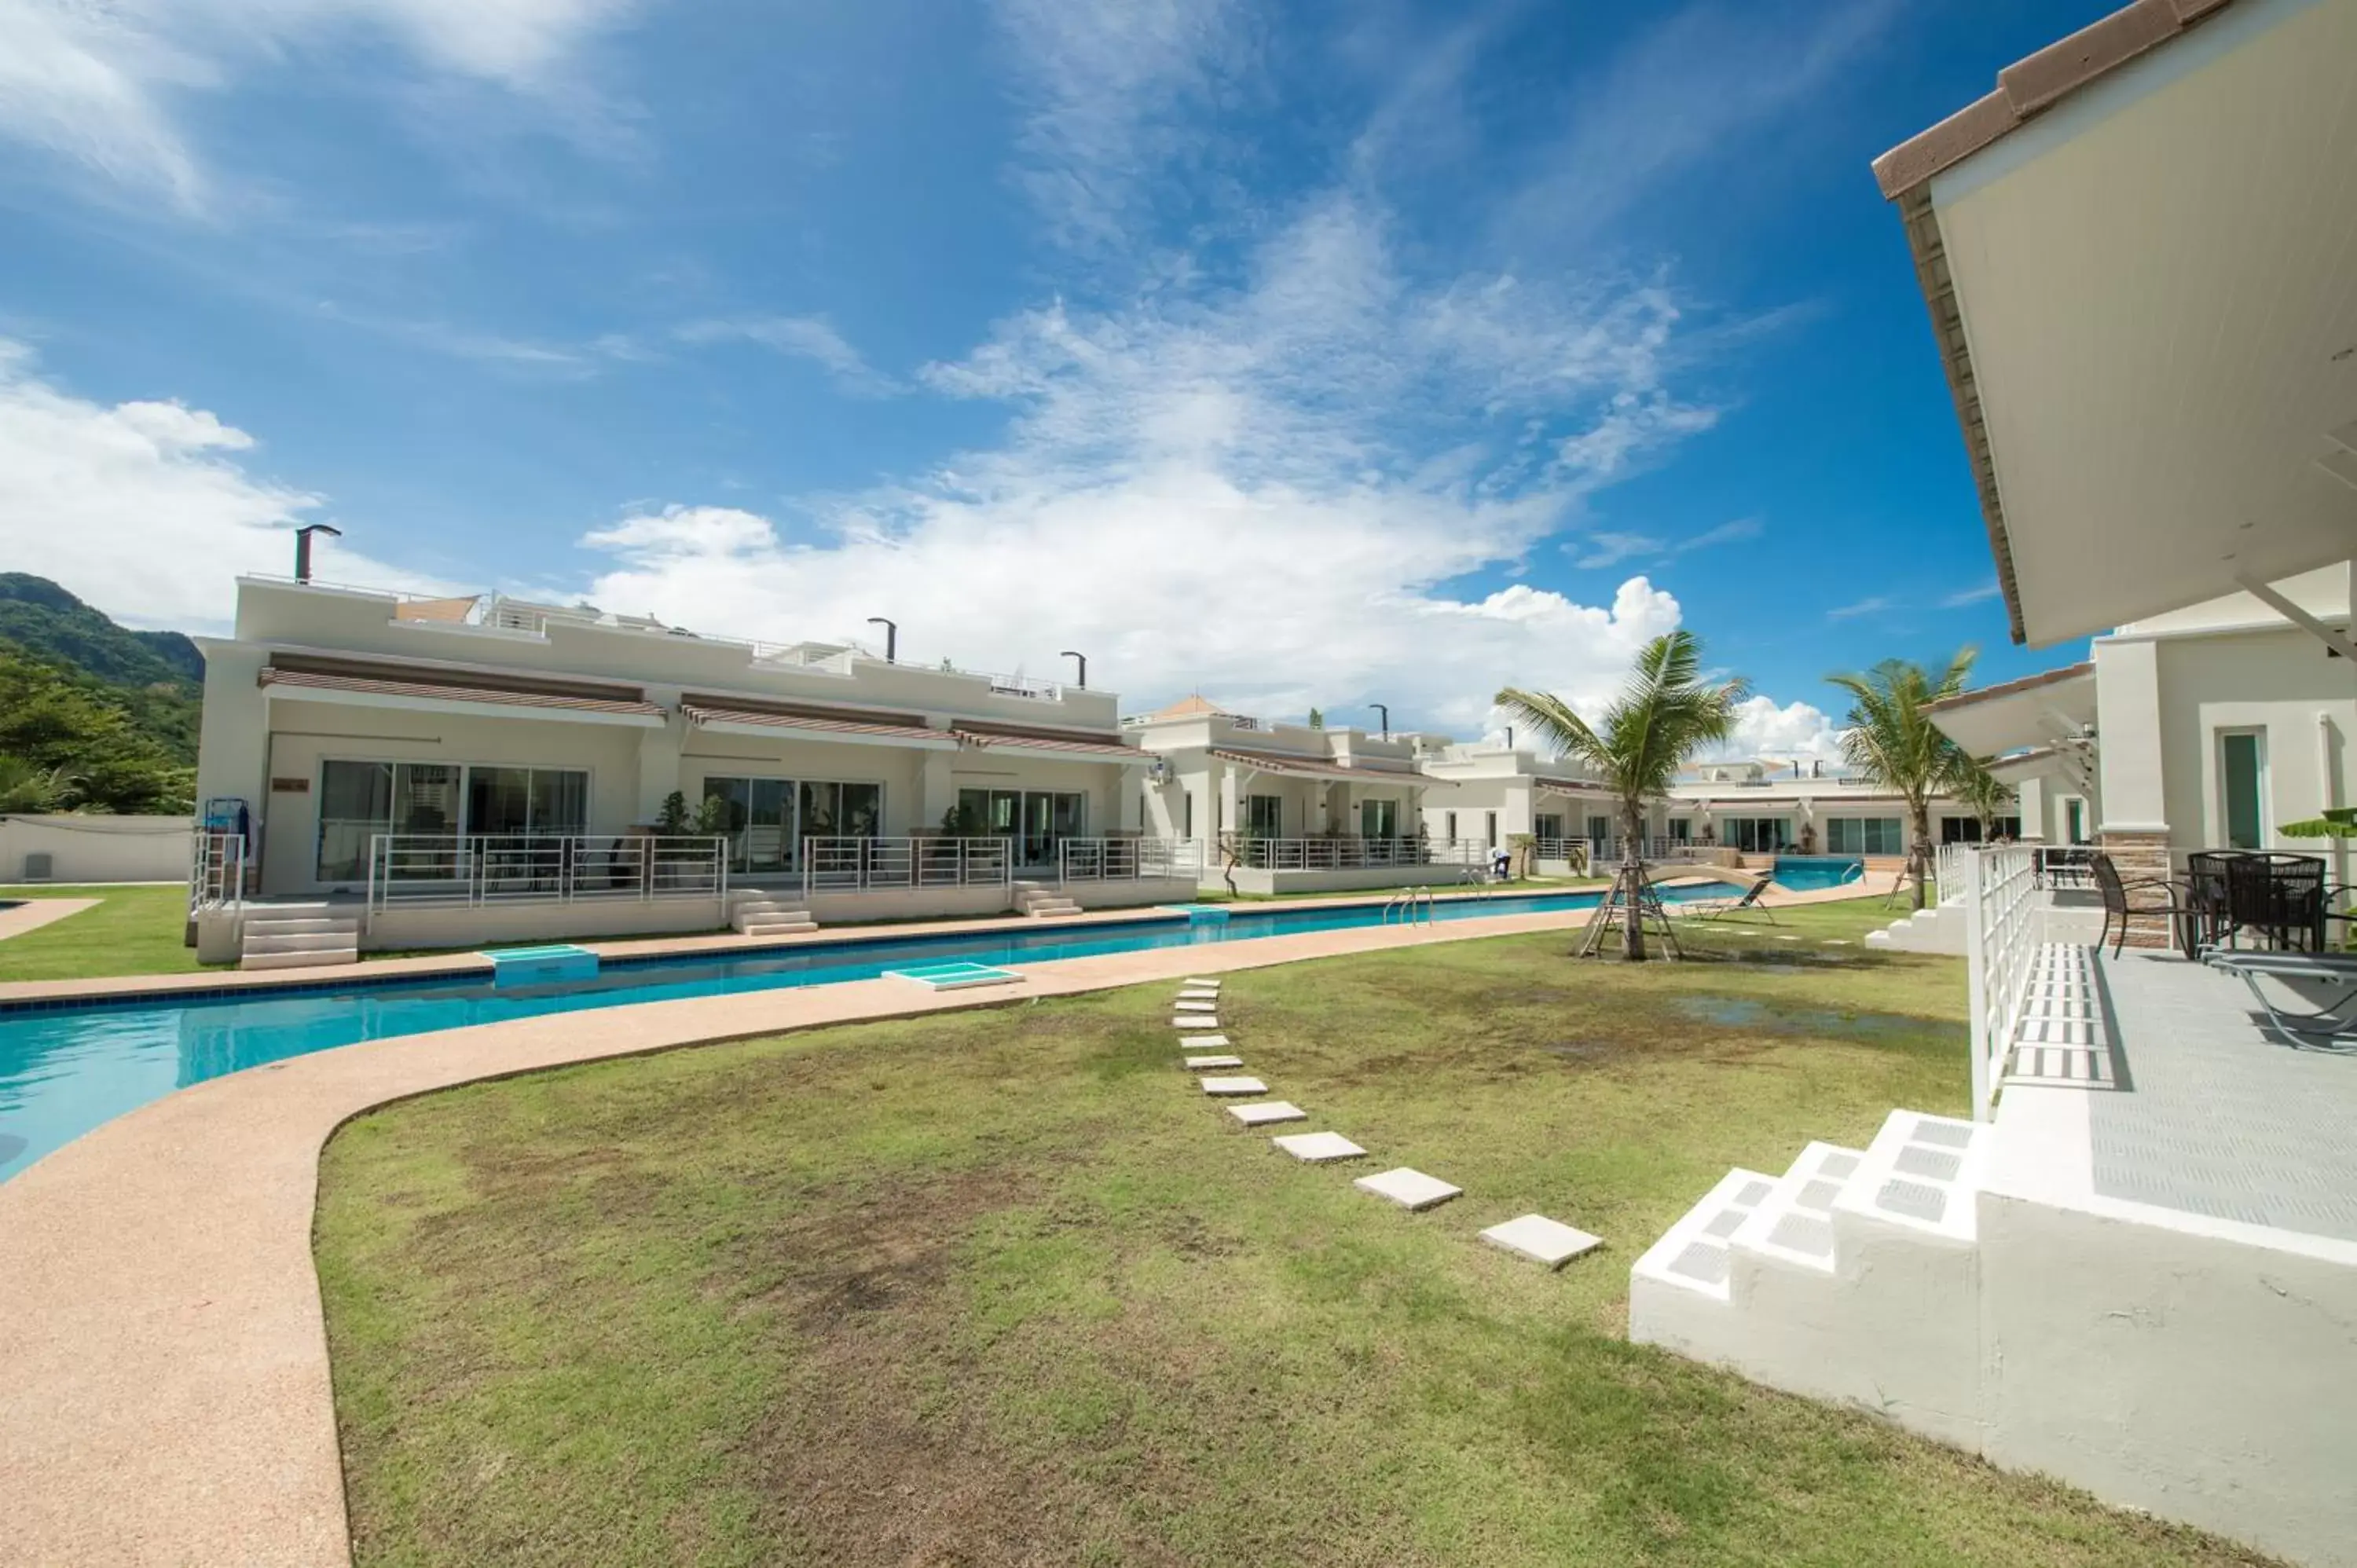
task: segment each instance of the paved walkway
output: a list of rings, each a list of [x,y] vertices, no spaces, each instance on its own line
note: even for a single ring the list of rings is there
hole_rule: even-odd
[[[0,940],[15,937],[95,907],[102,900],[94,898],[66,898],[35,897],[13,908],[0,908]]]
[[[574,1062],[852,1021],[952,1010],[1332,956],[1569,928],[1587,918],[1586,909],[1309,933],[1026,965],[1020,983],[976,993],[924,993],[882,980],[620,1006],[360,1044],[241,1072],[175,1093],[100,1128],[0,1185],[0,1564],[239,1564],[250,1568],[342,1568],[350,1555],[323,1316],[310,1247],[318,1155],[340,1123],[379,1104],[454,1085]]]

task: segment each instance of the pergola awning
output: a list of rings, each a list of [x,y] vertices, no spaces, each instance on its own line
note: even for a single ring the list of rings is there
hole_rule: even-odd
[[[783,732],[799,738],[826,742],[872,742],[924,749],[955,750],[959,742],[948,732],[925,726],[837,717],[822,714],[687,703],[681,709],[697,727],[716,733],[744,735],[773,735]]]
[[[272,696],[481,716],[519,716],[518,710],[533,710],[533,717],[658,727],[665,722],[665,712],[660,705],[618,693],[613,695],[518,684],[476,684],[457,674],[447,679],[411,679],[409,671],[379,673],[357,670],[317,670],[271,665],[260,670],[257,682]]]
[[[1155,758],[1137,746],[1073,736],[991,732],[960,728],[953,732],[959,740],[968,745],[1046,759],[1103,763],[1108,761],[1143,766]]]
[[[1383,769],[1288,755],[1211,747],[1209,756],[1258,771],[1287,776],[1346,780],[1368,783],[1392,783],[1421,788],[1430,781],[1419,774],[1405,769]]]
[[[2074,739],[2091,733],[2096,720],[2096,676],[2093,662],[2083,662],[1932,702],[1924,710],[1936,727],[1973,756],[1986,757]]]
[[[2261,0],[2141,0],[2001,73],[1997,91],[1876,161],[1882,189],[1900,208],[1960,420],[2015,640],[2043,647],[2265,585],[2357,556],[2357,225],[2348,221],[2349,178],[2357,155],[2357,4],[2281,5]]]

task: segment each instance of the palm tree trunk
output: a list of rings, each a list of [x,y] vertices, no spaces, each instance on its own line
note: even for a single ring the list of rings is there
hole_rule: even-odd
[[[1624,851],[1621,878],[1624,890],[1623,919],[1624,960],[1641,962],[1646,958],[1642,900],[1645,886],[1642,851],[1642,820],[1641,809],[1624,800],[1620,816]]]
[[[1913,878],[1914,908],[1920,911],[1926,907],[1926,885],[1932,859],[1928,804],[1917,803],[1910,805],[1913,837],[1910,853],[1910,870]]]

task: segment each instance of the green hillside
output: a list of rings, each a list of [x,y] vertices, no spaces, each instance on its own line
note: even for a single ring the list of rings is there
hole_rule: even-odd
[[[189,810],[201,706],[202,655],[185,634],[128,630],[48,579],[26,574],[0,573],[0,810],[35,811],[79,808],[122,812],[170,811]]]

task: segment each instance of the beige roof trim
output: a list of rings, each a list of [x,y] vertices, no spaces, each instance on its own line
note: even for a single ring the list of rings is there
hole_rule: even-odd
[[[1922,709],[1925,713],[1943,712],[2076,679],[2093,676],[2094,665],[2091,660],[1959,693],[1925,703]]]
[[[1872,166],[1885,197],[1896,200],[2012,132],[2063,99],[2226,9],[2233,0],[2136,0],[2124,7],[2000,71],[1996,90],[1878,157]]]

